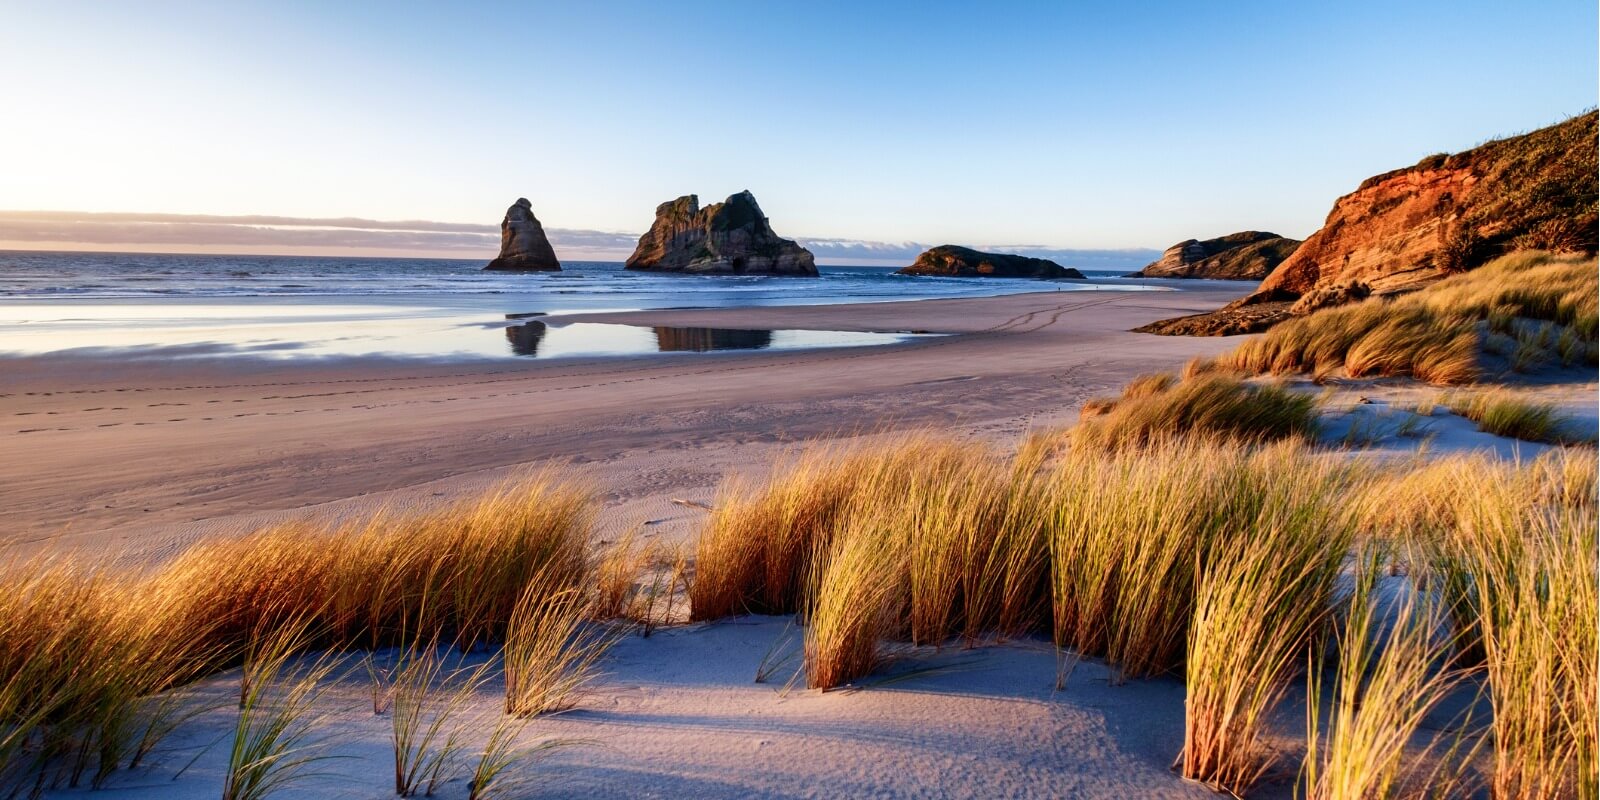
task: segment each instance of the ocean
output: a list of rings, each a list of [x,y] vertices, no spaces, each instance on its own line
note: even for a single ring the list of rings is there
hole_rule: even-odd
[[[671,308],[833,304],[990,296],[1044,290],[1139,289],[1140,282],[1090,272],[1088,281],[900,276],[880,267],[822,266],[820,278],[661,275],[626,271],[616,262],[568,262],[560,273],[485,273],[477,260],[38,252],[0,252],[0,356],[83,355],[152,358],[228,357],[289,358],[356,356],[445,359],[547,358],[887,344],[918,335],[904,332],[771,331],[764,338],[697,329],[666,331],[592,323],[563,324],[560,317],[576,313]]]

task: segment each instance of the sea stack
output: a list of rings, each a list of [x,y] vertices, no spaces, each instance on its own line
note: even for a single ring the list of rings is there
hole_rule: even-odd
[[[1054,278],[1084,279],[1084,275],[1075,269],[1063,267],[1049,260],[1010,254],[988,253],[953,245],[941,245],[923,252],[912,265],[898,270],[896,274],[928,276],[967,277]]]
[[[729,197],[726,201],[701,208],[696,195],[687,195],[659,205],[651,228],[641,237],[634,253],[627,259],[625,267],[630,270],[703,274],[754,274],[796,276],[818,276],[813,254],[792,240],[781,238],[774,232],[751,192],[743,191]]]
[[[1302,242],[1264,231],[1244,231],[1206,240],[1187,239],[1168,248],[1161,258],[1127,277],[1247,280],[1261,280],[1297,249]]]
[[[561,267],[539,221],[533,214],[530,201],[520,197],[507,211],[502,223],[502,242],[499,256],[489,263],[484,269],[502,271],[559,271]]]

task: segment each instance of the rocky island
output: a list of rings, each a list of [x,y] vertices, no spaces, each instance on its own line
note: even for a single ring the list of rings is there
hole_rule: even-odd
[[[777,236],[750,191],[741,191],[724,201],[701,208],[696,195],[687,195],[659,205],[652,226],[640,239],[635,251],[626,261],[625,268],[630,270],[703,274],[758,274],[792,276],[818,276],[813,254],[794,241]]]
[[[1010,254],[988,253],[954,245],[941,245],[923,252],[912,265],[898,270],[896,274],[928,276],[967,277],[1058,278],[1083,279],[1084,275],[1075,269],[1063,267],[1049,260]]]
[[[1261,280],[1298,248],[1301,241],[1262,231],[1243,231],[1207,240],[1186,240],[1167,248],[1159,259],[1126,277],[1219,279],[1228,280]]]
[[[520,197],[507,211],[501,225],[502,239],[500,254],[484,268],[485,270],[508,271],[559,271],[561,267],[541,224],[532,212],[530,200]]]

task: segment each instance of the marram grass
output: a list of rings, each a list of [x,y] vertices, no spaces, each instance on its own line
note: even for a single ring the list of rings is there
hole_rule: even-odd
[[[1424,788],[1434,796],[1452,796],[1466,787],[1453,762],[1463,737],[1439,736],[1418,750],[1410,746],[1424,731],[1428,716],[1468,678],[1470,670],[1449,666],[1452,644],[1446,632],[1445,610],[1436,595],[1408,592],[1386,605],[1379,588],[1385,569],[1386,548],[1369,543],[1358,558],[1354,584],[1342,622],[1333,628],[1334,647],[1308,668],[1308,698],[1329,697],[1329,710],[1324,718],[1320,702],[1307,702],[1307,752],[1302,775],[1309,800],[1361,800],[1414,795]]]
[[[1576,438],[1568,429],[1569,422],[1554,405],[1521,399],[1507,392],[1477,392],[1469,394],[1454,394],[1446,400],[1446,405],[1454,412],[1478,424],[1480,430],[1491,434],[1533,442],[1560,444],[1575,442]]]
[[[1185,656],[1185,739],[1179,762],[1184,776],[1235,794],[1244,794],[1271,765],[1260,749],[1262,733],[1331,605],[1335,582],[1352,539],[1356,522],[1339,501],[1356,488],[1356,478],[1342,466],[1282,451],[1266,455],[1266,463],[1250,465],[1272,477],[1243,486],[1242,524],[1223,530],[1199,573]]]
[[[1559,796],[1594,785],[1596,703],[1580,688],[1595,685],[1595,456],[1586,448],[1568,449],[1519,466],[1465,457],[1374,464],[1331,457],[1293,440],[1268,446],[1227,439],[1184,437],[1110,448],[1058,436],[1033,436],[1014,454],[920,436],[863,454],[832,452],[803,477],[808,485],[841,487],[825,525],[806,517],[808,577],[797,592],[807,685],[823,689],[858,683],[913,643],[934,645],[1047,630],[1075,654],[1103,657],[1123,680],[1172,673],[1188,685],[1182,771],[1194,779],[1237,794],[1247,791],[1284,756],[1264,746],[1277,708],[1329,629],[1339,645],[1311,683],[1332,705],[1310,741],[1305,788],[1314,797],[1410,796],[1414,790],[1468,785],[1451,765],[1464,755],[1507,797]],[[1344,617],[1337,586],[1358,538],[1389,542],[1413,594],[1397,608],[1372,604],[1369,586],[1350,600]],[[1420,722],[1476,663],[1485,663],[1495,714],[1490,738],[1433,731]],[[793,534],[750,524],[783,518],[766,504],[795,505],[798,495],[746,487],[705,535],[760,529],[763,543]],[[760,597],[765,572],[714,559],[699,565],[700,575],[742,598]],[[1508,552],[1535,565],[1531,580],[1497,577],[1517,574]],[[1529,587],[1563,586],[1560,603]]]
[[[1217,372],[1204,372],[1180,381],[1164,375],[1150,376],[1133,383],[1121,397],[1087,406],[1079,425],[1070,432],[1079,441],[1107,448],[1137,446],[1180,436],[1228,439],[1259,443],[1287,439],[1314,440],[1317,431],[1316,400],[1311,395],[1276,386],[1245,381],[1236,376]]]
[[[1500,367],[1492,362],[1495,337],[1512,340],[1507,367],[1524,371],[1551,363],[1595,365],[1600,346],[1597,342],[1597,276],[1594,258],[1525,252],[1511,254],[1413,293],[1393,298],[1378,298],[1318,311],[1284,322],[1216,360],[1219,366],[1255,374],[1303,372],[1320,376],[1340,372],[1350,377],[1408,376],[1430,383],[1445,385],[1474,383]]]
[[[321,527],[292,523],[192,548],[165,565],[141,572],[41,560],[14,564],[0,572],[0,793],[89,783],[100,786],[114,771],[139,764],[179,722],[197,711],[175,687],[241,663],[266,664],[258,645],[291,631],[295,649],[384,645],[437,637],[464,650],[502,640],[535,575],[552,591],[588,590],[586,547],[594,508],[587,489],[543,475],[503,485],[477,499],[426,513],[373,515]],[[253,775],[255,756],[243,758],[232,781],[239,796],[249,796],[265,779]],[[261,688],[248,679],[241,685],[241,704],[247,712]]]

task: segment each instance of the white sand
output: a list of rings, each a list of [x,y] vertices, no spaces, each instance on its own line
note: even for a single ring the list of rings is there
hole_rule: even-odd
[[[12,362],[0,378],[0,469],[12,552],[127,550],[132,558],[158,557],[201,538],[299,514],[342,514],[384,504],[425,504],[465,495],[518,470],[564,458],[597,483],[605,497],[602,538],[641,524],[649,536],[686,539],[705,513],[672,500],[709,501],[723,475],[759,473],[793,442],[925,426],[995,441],[1012,441],[1031,427],[1068,424],[1087,397],[1112,393],[1131,377],[1235,346],[1237,339],[1175,339],[1127,333],[1143,322],[1217,307],[1233,294],[1197,291],[1176,293],[1039,294],[986,299],[829,307],[640,312],[610,319],[661,324],[840,329],[920,329],[961,334],[927,343],[836,352],[730,354],[558,364],[423,365],[373,361],[284,366],[211,361],[152,367],[42,360]],[[751,682],[759,664],[786,629],[783,619],[742,619],[626,638],[605,661],[606,675],[574,713],[532,722],[524,738],[575,737],[597,740],[518,768],[518,797],[1208,797],[1212,793],[1178,779],[1167,767],[1182,745],[1183,687],[1175,678],[1111,684],[1103,665],[1079,664],[1065,690],[1056,693],[1057,654],[1041,641],[913,654],[900,668],[937,670],[846,692],[781,691],[798,658],[770,686]],[[320,733],[339,759],[319,764],[330,776],[294,786],[281,797],[390,797],[389,718],[373,715],[364,671],[355,671],[328,694]],[[105,797],[207,799],[219,793],[238,677],[224,674],[199,685],[219,706],[183,728],[155,766],[115,777]],[[1366,445],[1379,456],[1480,449],[1524,458],[1544,449],[1486,435],[1440,408],[1417,437],[1381,433]],[[1403,381],[1340,387],[1328,407],[1328,436],[1338,440],[1357,417],[1398,421],[1401,407],[1438,392]],[[1595,386],[1590,374],[1524,390],[1562,406],[1593,431]],[[1296,747],[1299,709],[1286,703],[1273,746]],[[1290,775],[1278,774],[1253,797],[1288,797]],[[487,714],[498,708],[498,685],[490,685],[476,707]],[[465,797],[460,778],[439,796]]]
[[[783,686],[799,659],[794,658],[770,685],[752,682],[758,665],[787,629],[782,618],[744,618],[710,625],[661,630],[648,639],[630,635],[606,658],[606,675],[578,710],[533,721],[522,736],[530,744],[549,737],[594,740],[518,766],[519,797],[712,798],[779,797],[839,798],[1210,797],[1210,792],[1180,780],[1166,768],[1182,743],[1183,688],[1175,679],[1109,685],[1106,669],[1090,662],[1077,666],[1064,691],[1054,691],[1058,663],[1053,649],[1035,641],[976,650],[919,651],[898,668],[943,669],[855,691],[817,692]],[[374,716],[366,671],[352,660],[353,673],[328,693],[321,705],[331,715],[318,727],[328,752],[342,757],[316,766],[331,775],[298,785],[283,796],[377,798],[391,795],[390,716]],[[221,786],[237,699],[237,672],[205,681],[199,692],[221,706],[183,728],[153,769],[119,775],[101,798],[215,798]],[[475,711],[492,714],[498,709],[500,683],[485,686]],[[465,779],[457,779],[439,797],[466,797]],[[213,742],[176,781],[171,776]]]

